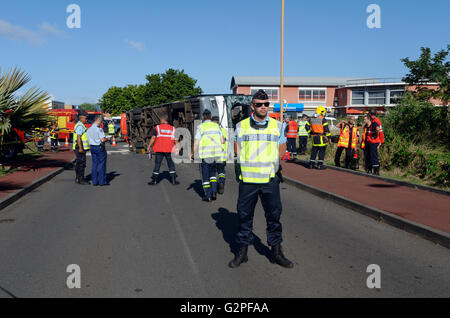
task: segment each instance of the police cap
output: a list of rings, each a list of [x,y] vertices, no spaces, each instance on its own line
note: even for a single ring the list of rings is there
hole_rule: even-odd
[[[267,94],[264,90],[261,89],[257,91],[253,96],[252,100],[268,100],[269,98]]]
[[[82,110],[81,109],[78,113],[78,116],[81,116],[88,117],[88,113],[86,111]]]

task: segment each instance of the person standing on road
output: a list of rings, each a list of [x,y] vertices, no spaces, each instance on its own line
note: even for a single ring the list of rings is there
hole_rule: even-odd
[[[366,147],[369,147],[371,167],[369,173],[373,171],[373,175],[380,175],[380,165],[378,153],[381,146],[384,142],[384,136],[381,121],[376,117],[377,113],[376,109],[371,109],[369,115],[371,120],[371,124],[368,130],[367,137],[367,142]]]
[[[157,185],[159,182],[160,169],[163,159],[166,158],[167,163],[169,170],[170,180],[173,185],[178,185],[179,183],[176,178],[177,177],[176,172],[175,165],[172,158],[172,153],[177,143],[175,136],[176,129],[168,123],[169,119],[168,114],[163,114],[160,119],[160,124],[156,126],[153,130],[152,137],[148,146],[147,151],[149,153],[155,152],[155,165],[151,180],[147,185]]]
[[[115,126],[113,120],[111,120],[110,122],[109,120],[108,129],[108,133],[111,137],[114,136],[115,136]],[[112,138],[108,139],[110,140],[110,144],[112,144]]]
[[[297,146],[296,148],[297,137],[299,129],[298,123],[294,120],[292,116],[290,116],[287,125],[285,132],[287,139],[287,151],[289,152],[290,156],[289,156],[292,161],[297,155]]]
[[[286,139],[282,123],[268,117],[268,111],[270,104],[268,96],[263,90],[259,90],[253,97],[251,106],[254,113],[251,117],[243,120],[236,126],[235,137],[235,152],[239,160],[236,166],[237,177],[239,178],[239,195],[237,205],[237,210],[239,218],[239,228],[237,236],[237,240],[240,247],[234,259],[229,263],[229,267],[235,268],[248,261],[248,246],[252,244],[254,239],[253,228],[253,222],[255,207],[259,197],[264,208],[267,225],[267,241],[271,249],[271,262],[286,268],[293,268],[293,263],[284,256],[282,250],[282,227],[280,220],[282,209],[279,184],[282,180],[280,160],[286,149]]]
[[[335,155],[335,166],[340,168],[340,160],[342,153],[344,149],[346,150],[345,159],[345,168],[350,169],[354,151],[356,151],[359,136],[357,128],[355,124],[355,116],[350,116],[349,120],[347,123],[343,121],[339,122],[335,127],[340,128],[340,135],[338,143],[338,148]]]
[[[217,164],[222,156],[223,150],[222,146],[225,142],[222,131],[217,123],[211,122],[212,116],[210,110],[205,110],[203,114],[203,123],[197,128],[193,150],[192,157],[192,160],[198,148],[200,158],[202,161],[200,165],[201,170],[204,193],[203,201],[210,202],[217,199],[218,186],[217,177]]]
[[[87,131],[87,135],[91,153],[92,157],[92,170],[91,177],[93,186],[110,186],[106,179],[106,172],[107,152],[105,146],[105,142],[110,138],[106,138],[103,130],[100,126],[103,121],[103,117],[101,115],[97,115],[94,120],[94,122],[91,127]]]
[[[326,168],[324,165],[325,154],[328,144],[331,143],[331,133],[329,128],[329,124],[325,117],[326,110],[323,106],[319,106],[314,114],[313,118],[311,118],[306,127],[308,134],[311,134],[313,141],[313,146],[312,148],[309,169],[313,169],[315,166],[315,162],[317,154],[319,155],[317,169],[321,170],[325,170]]]
[[[49,133],[50,135],[51,147],[51,151],[53,152],[57,152],[58,150],[58,134],[59,130],[56,123],[54,122],[53,122]]]
[[[300,155],[304,155],[306,154],[308,139],[308,133],[306,129],[306,125],[308,122],[308,116],[304,114],[301,121],[299,121],[299,133],[298,131],[299,139],[299,153]]]
[[[75,182],[82,185],[86,185],[90,183],[85,180],[84,173],[85,175],[86,161],[86,152],[90,149],[88,140],[87,135],[87,130],[85,124],[87,120],[88,115],[86,111],[81,110],[78,115],[79,120],[74,128],[73,139],[73,149],[76,156],[76,163],[75,168],[76,174],[76,178]]]

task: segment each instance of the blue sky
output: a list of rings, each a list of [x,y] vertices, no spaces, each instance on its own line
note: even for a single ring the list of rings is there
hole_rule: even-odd
[[[146,74],[163,72],[169,68],[182,69],[197,80],[205,93],[230,93],[229,86],[233,75],[250,76],[278,76],[280,63],[280,0],[166,0],[162,1],[150,0],[107,1],[99,0],[45,0],[41,1],[19,0],[0,0],[0,66],[2,71],[15,65],[27,71],[32,76],[32,84],[47,91],[57,99],[72,104],[97,101],[110,87],[144,83]],[[286,0],[285,76],[345,76],[368,77],[402,77],[406,71],[400,59],[404,57],[418,58],[420,46],[430,47],[434,52],[444,48],[450,43],[450,1],[440,0],[417,1],[413,0],[344,0],[305,1],[301,0]],[[66,9],[71,2],[81,6],[81,29],[69,29],[66,25],[67,16]],[[381,6],[381,29],[369,29],[366,25],[367,16],[366,9],[371,2]]]

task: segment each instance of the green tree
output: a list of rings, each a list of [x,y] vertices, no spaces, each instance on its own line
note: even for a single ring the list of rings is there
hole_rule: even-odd
[[[408,57],[401,60],[408,69],[409,67],[409,72],[402,80],[411,85],[418,85],[418,88],[414,95],[418,100],[427,101],[431,98],[441,99],[444,105],[448,105],[450,98],[450,61],[446,60],[450,50],[450,45],[447,45],[447,49],[442,50],[438,52],[432,58],[430,49],[422,47],[421,50],[422,52],[418,60],[410,60]],[[430,82],[434,82],[439,83],[440,86],[438,90],[427,89],[425,85]]]
[[[98,107],[94,104],[88,103],[83,103],[80,105],[80,109],[84,110],[85,111],[93,112],[98,111]]]
[[[125,87],[111,87],[103,96],[100,101],[103,111],[111,113],[114,116],[129,110],[151,106],[154,106],[179,100],[187,96],[202,94],[202,89],[196,86],[197,81],[184,73],[184,70],[178,70],[170,69],[162,74],[152,74],[146,76],[147,83],[142,85],[129,85]]]

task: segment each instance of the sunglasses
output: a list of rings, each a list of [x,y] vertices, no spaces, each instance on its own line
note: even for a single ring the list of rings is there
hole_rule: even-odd
[[[258,108],[262,107],[263,106],[268,107],[270,106],[270,102],[265,102],[267,103],[253,103],[254,106]]]

